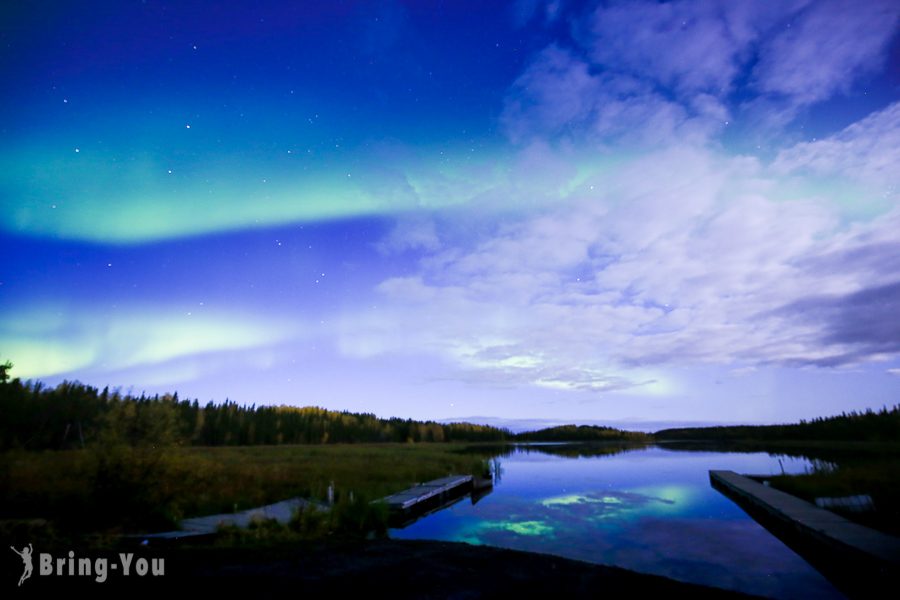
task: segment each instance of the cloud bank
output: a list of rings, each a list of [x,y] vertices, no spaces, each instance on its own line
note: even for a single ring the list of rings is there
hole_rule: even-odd
[[[416,275],[388,279],[378,287],[385,307],[363,317],[356,316],[345,321],[346,347],[367,348],[367,352],[429,352],[445,356],[462,379],[501,384],[525,383],[569,389],[607,391],[643,386],[647,392],[660,383],[654,369],[688,364],[767,365],[851,365],[896,354],[900,333],[886,324],[895,307],[900,270],[900,248],[893,239],[900,226],[900,212],[896,209],[864,222],[848,222],[833,197],[783,197],[790,192],[771,168],[749,157],[726,157],[710,151],[681,148],[641,156],[616,172],[587,179],[557,206],[500,223],[495,232],[468,243],[446,240],[441,249],[426,254]]]

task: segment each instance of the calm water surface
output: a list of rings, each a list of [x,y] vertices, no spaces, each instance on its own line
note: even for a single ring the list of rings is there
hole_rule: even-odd
[[[709,484],[709,469],[727,469],[749,474],[798,473],[811,466],[807,460],[757,453],[685,452],[654,447],[631,450],[612,455],[570,457],[544,453],[533,447],[520,447],[500,459],[502,475],[492,492],[473,505],[468,498],[402,529],[390,530],[393,538],[458,541],[546,553],[777,598],[815,597],[820,598],[842,597],[819,573]]]

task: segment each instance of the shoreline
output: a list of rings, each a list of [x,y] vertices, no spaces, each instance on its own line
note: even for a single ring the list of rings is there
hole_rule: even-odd
[[[22,588],[30,591],[69,590],[74,587],[104,593],[183,591],[245,593],[266,597],[288,591],[322,597],[336,593],[365,593],[368,597],[415,598],[474,598],[556,596],[591,598],[604,595],[683,593],[693,598],[753,598],[739,592],[677,581],[664,577],[549,555],[455,542],[380,539],[376,540],[332,540],[273,544],[257,547],[219,547],[203,545],[136,549],[135,556],[165,557],[167,571],[163,577],[111,577],[101,585],[86,577],[35,577]],[[11,565],[5,579],[20,575],[20,565]]]

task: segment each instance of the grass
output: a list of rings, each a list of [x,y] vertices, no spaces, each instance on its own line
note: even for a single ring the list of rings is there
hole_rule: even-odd
[[[357,540],[367,538],[383,538],[387,536],[390,515],[388,505],[363,495],[354,494],[345,496],[331,506],[330,510],[324,511],[309,505],[296,512],[288,524],[283,524],[273,519],[251,521],[247,528],[232,526],[221,527],[214,543],[216,547],[265,547],[275,543],[310,540],[320,540],[327,537],[333,540]]]
[[[484,456],[463,453],[465,444],[352,444],[344,445],[310,446],[196,447],[166,449],[148,455],[119,450],[110,455],[91,451],[30,452],[10,452],[0,456],[0,519],[45,519],[61,530],[104,530],[140,531],[173,527],[181,518],[241,510],[296,496],[326,500],[328,487],[333,484],[337,503],[353,494],[355,498],[376,499],[419,482],[454,473],[481,473],[485,470]]]
[[[871,458],[867,460],[856,459],[839,463],[833,468],[823,465],[818,467],[810,473],[801,475],[784,475],[771,478],[770,482],[773,487],[814,503],[817,497],[841,497],[865,494],[871,496],[875,507],[874,511],[862,513],[845,512],[832,509],[848,519],[893,535],[900,536],[900,461],[895,457]]]

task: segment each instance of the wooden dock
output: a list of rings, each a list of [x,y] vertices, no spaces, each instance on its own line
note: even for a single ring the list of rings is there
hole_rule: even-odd
[[[473,476],[469,475],[453,475],[417,485],[403,491],[390,495],[383,499],[391,510],[409,511],[426,504],[450,496],[461,495],[472,490]]]
[[[900,539],[852,522],[836,514],[732,471],[711,470],[709,474],[712,486],[733,500],[751,516],[804,558],[840,589],[852,597],[868,597],[869,593],[895,588],[900,581]]]
[[[133,541],[137,540],[142,544],[174,542],[191,538],[196,539],[215,536],[221,526],[232,526],[246,529],[254,521],[274,520],[282,524],[287,524],[296,511],[310,506],[321,511],[327,510],[326,506],[301,498],[293,498],[287,500],[238,512],[213,515],[185,519],[180,522],[180,530],[125,536]]]
[[[392,526],[405,526],[426,515],[451,505],[470,493],[477,492],[477,498],[473,493],[473,503],[491,491],[491,479],[480,479],[476,482],[472,475],[454,475],[420,484],[381,499],[389,506]],[[288,523],[297,509],[310,508],[326,512],[329,507],[300,497],[287,500],[238,512],[183,519],[179,530],[126,536],[131,541],[143,544],[176,542],[180,540],[215,536],[221,526],[247,527],[254,521],[274,520],[283,524]]]

